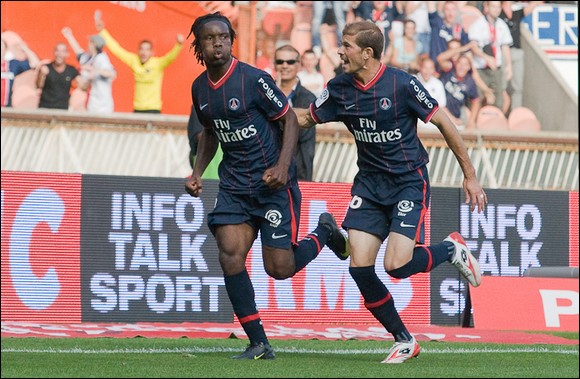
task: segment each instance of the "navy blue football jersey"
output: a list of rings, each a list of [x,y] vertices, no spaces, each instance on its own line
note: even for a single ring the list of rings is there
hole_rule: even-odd
[[[221,189],[241,194],[249,194],[273,191],[263,182],[262,177],[266,169],[274,166],[278,161],[282,144],[282,131],[278,120],[285,115],[289,108],[288,100],[269,74],[252,66],[233,58],[232,63],[225,75],[217,82],[211,82],[206,70],[192,83],[192,100],[199,118],[205,129],[211,129],[216,135],[223,151],[223,158],[218,171]],[[289,180],[285,190],[296,177],[296,167],[294,159],[289,170]]]
[[[402,70],[382,65],[375,77],[365,85],[357,80],[353,74],[341,74],[329,81],[325,90],[310,107],[311,116],[318,123],[333,121],[342,121],[354,136],[358,151],[358,164],[359,170],[369,172],[387,172],[395,174],[410,172],[428,163],[428,155],[417,134],[417,119],[421,119],[427,124],[438,108],[438,103],[415,77]]]

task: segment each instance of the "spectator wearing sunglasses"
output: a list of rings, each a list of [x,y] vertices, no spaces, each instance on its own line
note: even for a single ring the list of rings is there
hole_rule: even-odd
[[[301,69],[301,59],[300,54],[292,45],[284,45],[275,50],[274,59],[276,74],[276,80],[279,87],[287,97],[291,107],[305,108],[316,99],[316,96],[302,85],[298,75]],[[298,143],[296,149],[297,179],[304,181],[313,181],[313,165],[316,141],[316,128],[300,128]]]

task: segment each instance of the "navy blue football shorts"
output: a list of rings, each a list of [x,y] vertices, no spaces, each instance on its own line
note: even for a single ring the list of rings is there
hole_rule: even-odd
[[[295,181],[289,188],[259,195],[235,194],[221,190],[218,192],[216,204],[212,212],[208,216],[208,225],[215,237],[215,227],[219,225],[230,225],[246,223],[252,226],[256,232],[260,230],[262,245],[275,248],[287,249],[297,242],[300,215],[301,193],[298,185]]]
[[[425,216],[429,206],[430,194],[430,186],[426,166],[411,172],[397,175],[385,173],[377,173],[359,172],[355,178],[351,191],[352,198],[344,220],[342,226],[345,230],[356,229],[375,235],[384,241],[392,230],[415,240],[419,244],[424,243],[425,233]]]

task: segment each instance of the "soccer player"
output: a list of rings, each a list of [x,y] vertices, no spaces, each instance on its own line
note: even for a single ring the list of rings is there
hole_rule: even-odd
[[[217,12],[197,18],[190,29],[195,39],[192,44],[197,61],[207,68],[192,84],[192,100],[203,128],[198,146],[197,157],[191,177],[185,182],[185,189],[191,196],[199,196],[202,191],[201,176],[214,155],[219,143],[224,153],[219,168],[219,189],[215,207],[208,217],[208,225],[216,239],[219,251],[219,261],[224,274],[225,286],[234,311],[249,339],[250,344],[242,354],[232,357],[238,359],[271,359],[276,357],[269,343],[256,306],[253,285],[246,269],[246,258],[259,231],[261,234],[262,254],[266,273],[277,280],[292,277],[316,257],[325,244],[338,255],[348,254],[346,239],[330,213],[321,213],[317,228],[298,243],[297,238],[300,210],[301,195],[297,182],[294,156],[299,130],[296,117],[285,96],[269,74],[236,59],[231,53],[236,34],[228,18]]]
[[[445,261],[450,261],[473,286],[480,286],[481,278],[478,262],[471,254],[459,232],[451,233],[443,242],[429,246],[420,245],[424,237],[424,218],[429,205],[430,187],[427,170],[428,156],[417,135],[417,119],[436,124],[454,153],[464,174],[463,190],[473,212],[476,205],[480,212],[485,209],[486,195],[479,183],[463,142],[454,125],[416,78],[401,70],[384,66],[380,60],[384,43],[382,31],[372,22],[363,21],[350,24],[345,27],[341,46],[338,50],[344,73],[329,81],[326,89],[308,109],[295,109],[301,127],[311,127],[317,123],[332,121],[342,121],[354,136],[357,147],[359,172],[356,176],[351,190],[352,196],[342,227],[347,230],[350,249],[350,274],[356,283],[363,297],[365,306],[396,340],[383,363],[401,363],[420,354],[419,346],[402,321],[397,311],[391,294],[375,272],[375,261],[383,241],[389,236],[384,261],[384,269],[394,278],[405,278],[420,272],[428,272]],[[348,259],[348,251],[341,258]]]

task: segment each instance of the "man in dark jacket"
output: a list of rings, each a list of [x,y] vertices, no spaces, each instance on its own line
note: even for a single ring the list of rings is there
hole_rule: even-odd
[[[301,85],[297,75],[300,70],[300,54],[292,45],[285,45],[278,48],[275,53],[276,82],[287,97],[291,106],[298,108],[306,108],[317,98],[314,94]],[[311,128],[301,128],[296,151],[297,175],[298,180],[307,181],[312,181],[313,177],[313,165],[316,142],[316,127]]]

